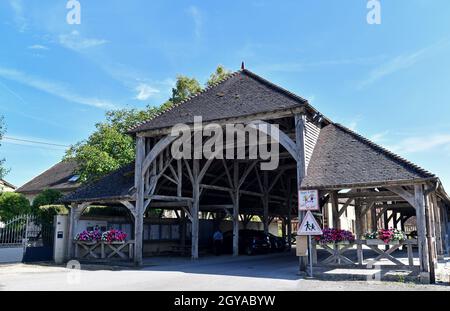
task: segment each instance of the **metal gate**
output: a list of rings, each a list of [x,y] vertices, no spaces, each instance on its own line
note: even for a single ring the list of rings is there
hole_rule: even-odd
[[[54,228],[52,223],[49,224],[44,222],[36,215],[22,215],[14,218],[0,227],[0,248],[9,248],[9,249],[21,247],[23,251],[22,262],[30,262],[47,261],[52,260],[53,256]]]

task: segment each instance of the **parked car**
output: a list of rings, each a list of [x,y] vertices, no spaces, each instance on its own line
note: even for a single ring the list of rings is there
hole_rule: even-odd
[[[251,230],[239,230],[239,252],[250,256],[257,253],[267,253],[271,251],[271,247],[270,238],[261,231]],[[224,233],[223,247],[223,251],[227,253],[232,253],[233,247],[233,231],[228,232]]]
[[[271,250],[275,252],[282,252],[288,249],[289,248],[289,244],[286,238],[276,236],[270,233],[268,235],[270,242],[271,246]]]

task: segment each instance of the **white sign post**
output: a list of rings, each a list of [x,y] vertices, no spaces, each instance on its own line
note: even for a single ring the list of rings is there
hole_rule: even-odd
[[[310,268],[310,276],[313,277],[312,251],[312,236],[320,235],[324,234],[320,226],[311,212],[311,211],[308,210],[298,230],[297,235],[302,236],[308,236],[308,244]]]

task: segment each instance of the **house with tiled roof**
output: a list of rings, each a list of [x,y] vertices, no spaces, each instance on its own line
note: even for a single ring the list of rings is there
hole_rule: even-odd
[[[31,203],[36,196],[44,190],[49,189],[60,191],[63,195],[67,195],[78,189],[81,185],[79,182],[79,177],[76,172],[78,168],[76,161],[63,161],[56,164],[47,170],[32,179],[17,189],[16,192],[23,194]]]
[[[14,192],[16,188],[15,186],[3,179],[0,179],[0,193],[5,192]]]

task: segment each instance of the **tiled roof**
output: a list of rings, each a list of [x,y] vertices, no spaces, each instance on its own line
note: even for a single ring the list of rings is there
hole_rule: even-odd
[[[291,108],[306,106],[310,107],[306,100],[276,85],[245,69],[243,69],[230,75],[225,79],[213,86],[208,88],[186,100],[172,107],[151,119],[140,124],[131,129],[130,132],[137,132],[149,130],[154,130],[169,127],[180,123],[187,124],[192,124],[194,121],[194,116],[202,116],[203,121],[212,121],[251,115],[259,113],[279,111]]]
[[[0,179],[0,185],[3,185],[7,187],[12,189],[16,189],[16,187],[10,183],[3,179]]]
[[[339,124],[330,124],[322,129],[308,168],[307,175],[302,183],[302,189],[323,188],[349,185],[382,183],[387,182],[420,180],[432,178],[436,176],[427,171],[391,152]]]
[[[125,166],[105,176],[97,181],[82,187],[62,199],[62,202],[66,203],[75,202],[82,202],[124,198],[130,197],[131,193],[130,192],[134,185],[134,163]]]
[[[69,180],[77,173],[75,173],[78,167],[77,163],[74,161],[62,161],[28,182],[24,185],[15,191],[21,193],[38,193],[46,189],[52,189],[66,192],[71,191],[76,189],[81,185],[78,182]]]

